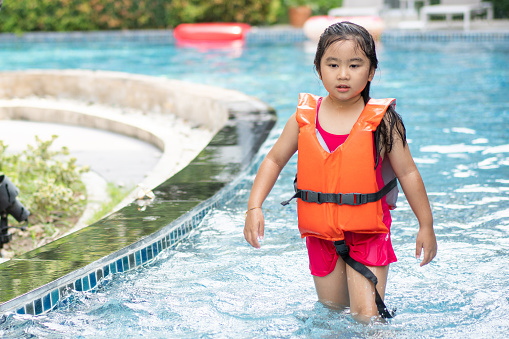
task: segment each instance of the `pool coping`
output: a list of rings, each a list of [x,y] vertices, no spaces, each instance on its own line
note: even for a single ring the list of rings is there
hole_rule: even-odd
[[[126,86],[134,87],[126,83],[126,78],[141,80],[146,87],[148,82],[153,82],[159,87],[176,93],[163,93],[163,97],[172,96],[171,106],[166,102],[159,106],[176,108],[185,115],[191,112],[190,105],[198,105],[199,99],[190,100],[185,88],[191,91],[198,87],[206,98],[208,108],[215,113],[206,117],[217,131],[213,138],[194,160],[173,176],[154,188],[155,199],[141,201],[142,205],[135,201],[109,216],[93,224],[44,246],[0,264],[0,280],[2,284],[0,295],[4,294],[0,310],[0,314],[12,312],[37,315],[42,314],[69,301],[75,291],[81,292],[94,290],[116,273],[120,273],[149,264],[161,253],[175,246],[193,230],[197,228],[210,210],[231,200],[245,184],[239,175],[245,172],[275,124],[277,119],[274,109],[260,100],[235,91],[147,76],[130,75],[111,72],[73,71],[10,72],[22,77],[34,73],[38,77],[50,76],[54,73],[66,73],[69,87],[74,79],[91,74],[104,84],[104,78],[116,78]],[[110,230],[117,231],[120,227],[129,235],[116,240],[115,250],[105,255],[93,255],[96,251],[104,254],[109,248],[95,249],[103,245],[99,238],[90,244],[89,236],[93,234],[107,242]],[[13,287],[18,283],[24,287],[18,287],[12,298],[6,298],[6,288]],[[45,270],[60,264],[57,276],[49,277]],[[27,271],[34,270],[28,283],[20,283]],[[87,249],[81,252],[69,244],[87,244]],[[125,225],[128,218],[133,225]],[[90,115],[88,119],[101,118]],[[147,229],[140,234],[139,228]],[[110,242],[104,245],[115,247]]]

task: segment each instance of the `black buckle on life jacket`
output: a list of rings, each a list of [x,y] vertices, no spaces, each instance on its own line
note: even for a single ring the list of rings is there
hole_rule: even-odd
[[[313,202],[319,204],[323,203],[322,202],[320,199],[320,198],[322,194],[321,192],[317,192],[311,191],[306,190],[305,192],[304,190],[305,198],[301,199],[307,202]]]
[[[340,195],[340,200],[339,204],[344,205],[359,205],[360,203],[360,193],[345,193]]]

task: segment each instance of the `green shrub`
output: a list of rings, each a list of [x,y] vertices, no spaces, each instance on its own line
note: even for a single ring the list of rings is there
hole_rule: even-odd
[[[274,3],[279,3],[279,0],[213,0],[209,1],[197,0],[173,0],[171,3],[171,8],[173,15],[171,15],[169,25],[174,26],[183,22],[189,23],[196,22],[215,22],[219,21],[230,22],[246,22],[254,25],[271,23],[275,23],[277,7],[273,9]]]
[[[20,191],[18,199],[30,212],[29,222],[31,226],[39,224],[51,225],[50,229],[62,226],[68,226],[69,220],[75,219],[80,216],[86,204],[86,189],[80,177],[83,172],[88,171],[88,168],[78,167],[75,158],[70,158],[68,149],[64,147],[60,150],[56,151],[50,148],[57,136],[53,136],[51,140],[43,141],[36,136],[36,146],[28,145],[27,149],[18,154],[10,154],[5,152],[7,146],[0,140],[0,172],[6,175]],[[16,224],[13,218],[10,224]]]
[[[330,8],[341,6],[342,0],[182,0],[90,0],[86,1],[78,0],[27,0],[17,1],[11,0],[4,2],[3,8],[0,14],[0,32],[59,31],[113,30],[120,29],[157,29],[172,28],[181,23],[208,22],[242,22],[254,25],[268,25],[276,23],[288,23],[287,10],[292,3],[306,3],[313,7],[313,15],[325,15]],[[496,18],[509,18],[509,0],[491,0]],[[439,0],[430,0],[433,4]]]
[[[75,31],[123,29],[142,29],[174,27],[182,22],[243,22],[255,25],[275,23],[283,0],[213,0],[209,1],[197,0],[91,0],[87,1],[77,0],[24,0],[5,2],[0,17],[0,32],[57,31]]]
[[[493,5],[494,13],[494,17],[497,18],[509,18],[509,0],[491,0],[491,1]]]

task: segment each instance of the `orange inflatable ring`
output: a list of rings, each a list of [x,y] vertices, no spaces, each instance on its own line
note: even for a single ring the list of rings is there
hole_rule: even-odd
[[[250,28],[250,25],[242,23],[198,23],[194,24],[180,24],[175,28],[173,33],[176,40],[181,43],[192,42],[226,42],[231,41],[244,40],[245,35]]]
[[[303,27],[304,33],[308,39],[317,42],[320,36],[327,27],[335,23],[345,21],[349,21],[364,27],[373,35],[374,39],[378,40],[380,37],[385,27],[383,20],[377,16],[364,16],[344,17],[322,16],[313,16],[306,21]]]

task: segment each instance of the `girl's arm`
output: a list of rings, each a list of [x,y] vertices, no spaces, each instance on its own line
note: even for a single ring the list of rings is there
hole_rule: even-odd
[[[262,239],[264,234],[264,219],[261,206],[273,187],[282,169],[297,150],[299,127],[294,114],[289,119],[284,128],[282,133],[270,151],[262,162],[255,178],[249,198],[244,230],[244,235],[247,242],[256,248],[260,248],[258,238]]]
[[[419,222],[419,229],[416,241],[416,257],[420,258],[422,249],[424,252],[424,256],[420,266],[428,264],[435,256],[437,252],[437,244],[435,234],[433,228],[433,217],[423,181],[410,153],[408,145],[404,146],[400,138],[395,138],[391,151],[387,155],[395,173],[399,180],[405,195],[411,207]]]

